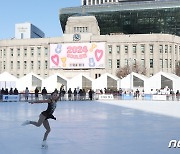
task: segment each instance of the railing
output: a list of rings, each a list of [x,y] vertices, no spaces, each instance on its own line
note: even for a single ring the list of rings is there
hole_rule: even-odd
[[[92,96],[92,99],[90,98],[88,93],[87,93],[83,95],[78,94],[76,95],[73,94],[69,95],[67,93],[63,95],[62,94],[59,100],[60,101],[78,101],[93,100],[104,99],[127,100],[154,100],[159,101],[157,100],[170,101],[180,101],[180,95],[178,95],[176,96],[175,94],[171,95],[159,95],[145,94],[137,96],[135,96],[131,94],[124,94],[120,95],[119,93],[115,93],[101,94],[94,93]],[[50,93],[49,93],[46,95],[38,94],[38,97],[35,97],[35,93],[29,93],[28,96],[24,93],[20,93],[17,95],[4,95],[5,96],[9,97],[18,96],[18,101],[23,102],[31,101],[40,100],[48,99],[50,97]],[[3,95],[1,95],[0,96],[0,100],[3,101],[3,97]],[[8,101],[9,100],[4,100],[4,101]]]

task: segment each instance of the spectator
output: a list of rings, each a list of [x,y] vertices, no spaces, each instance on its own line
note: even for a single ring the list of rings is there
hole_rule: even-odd
[[[1,90],[1,95],[4,95],[5,93],[5,91],[3,87]]]
[[[28,101],[29,94],[29,90],[28,87],[26,87],[25,92],[25,100]]]
[[[38,100],[39,99],[38,95],[39,97],[39,91],[37,87],[36,86],[35,93],[35,100]]]
[[[14,95],[18,95],[19,92],[18,91],[16,87],[14,90]]]
[[[41,91],[43,98],[43,100],[47,99],[47,91],[45,87],[42,89],[42,93]]]
[[[72,100],[71,96],[72,98],[72,93],[71,88],[69,88],[68,93],[68,100],[71,101]]]
[[[9,94],[12,95],[13,95],[13,88],[10,88]]]
[[[78,99],[83,100],[83,92],[81,88],[79,91],[79,94],[80,98]]]
[[[86,98],[86,92],[84,88],[83,90],[83,100],[87,99]]]
[[[92,100],[93,98],[93,92],[90,88],[89,93],[89,99]]]
[[[107,89],[105,87],[104,89],[104,93],[106,94],[107,93]]]
[[[75,87],[73,94],[74,92],[74,99],[76,102],[77,98],[77,91]]]
[[[6,87],[5,94],[6,95],[8,95],[8,89]]]
[[[136,93],[136,98],[139,98],[140,94],[139,90],[137,89],[135,93]]]
[[[177,101],[179,101],[180,95],[179,89],[178,91],[177,89],[176,96]]]
[[[62,84],[60,88],[60,93],[59,91],[60,96],[60,100],[62,100],[63,93],[63,89],[64,85]]]
[[[173,90],[171,89],[170,94],[172,97],[173,102],[174,100],[175,94]]]
[[[3,87],[0,92],[0,99],[2,99],[5,92]]]

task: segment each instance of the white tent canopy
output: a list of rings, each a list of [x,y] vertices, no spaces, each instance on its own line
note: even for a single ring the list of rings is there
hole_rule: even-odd
[[[41,90],[42,86],[42,83],[44,79],[37,75],[33,73],[31,73],[27,74],[27,75],[23,77],[18,80],[17,88],[20,92],[24,91],[27,86],[30,92],[34,92],[34,91],[36,87]]]
[[[134,72],[132,72],[132,73],[123,78],[120,83],[120,87],[123,89],[129,90],[132,89],[130,90],[139,89],[144,89],[144,86],[145,80],[149,79],[145,76]]]
[[[102,76],[94,80],[93,85],[93,89],[96,90],[100,89],[104,90],[104,88],[108,89],[115,90],[119,89],[119,83],[120,79],[118,77],[111,75],[113,74],[106,73],[102,75],[100,75]]]
[[[53,75],[52,75],[49,77],[45,79],[44,79],[43,83],[43,87],[45,87],[49,93],[50,92],[51,92],[55,90],[56,89],[59,91],[62,84],[64,85],[64,89],[67,90],[68,79],[65,77],[57,73]]]
[[[89,89],[93,89],[92,88],[93,79],[88,76],[81,73],[81,74],[78,75],[69,80],[68,85],[68,90],[70,87],[73,91],[75,89],[73,88],[82,89],[87,89],[85,90]]]
[[[0,74],[0,89],[4,88],[4,89],[8,88],[6,89],[15,88],[16,88],[17,83],[18,79],[14,76],[7,72],[2,72],[4,73]]]
[[[158,73],[146,80],[145,85],[145,92],[150,92],[152,88],[154,92],[157,89],[162,89],[166,88],[173,89],[175,91],[180,90],[180,77],[179,77],[174,74],[162,72],[160,72]]]

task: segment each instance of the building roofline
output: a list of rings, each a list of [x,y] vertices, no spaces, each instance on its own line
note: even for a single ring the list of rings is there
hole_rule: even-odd
[[[120,3],[105,4],[95,5],[89,5],[76,7],[72,7],[64,8],[60,9],[59,13],[62,14],[76,13],[81,14],[81,13],[98,12],[103,12],[120,11],[140,10],[157,9],[174,8],[180,8],[180,1],[178,0],[174,0],[170,1],[171,0],[167,1],[144,1]]]

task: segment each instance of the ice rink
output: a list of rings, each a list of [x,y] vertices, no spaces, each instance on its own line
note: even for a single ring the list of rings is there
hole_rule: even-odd
[[[93,101],[77,101],[71,102],[68,101],[64,102],[58,102],[56,110],[54,114],[57,118],[57,120],[49,120],[51,127],[51,131],[48,137],[48,149],[41,149],[41,143],[45,130],[43,126],[39,128],[31,125],[21,126],[22,122],[26,120],[37,120],[40,113],[47,108],[47,104],[30,104],[23,102],[8,102],[0,103],[0,154],[176,154],[180,153],[180,148],[168,148],[169,141],[173,139],[180,140],[180,102],[149,102],[131,101],[130,103],[127,101],[105,101],[101,102]],[[174,111],[177,114],[173,115]]]

